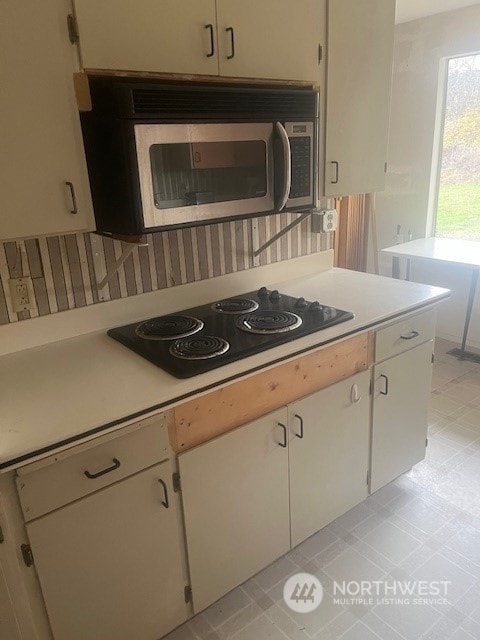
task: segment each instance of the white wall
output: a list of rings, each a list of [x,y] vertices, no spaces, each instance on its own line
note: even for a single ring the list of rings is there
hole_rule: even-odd
[[[387,184],[385,192],[376,195],[378,249],[393,245],[398,223],[405,235],[410,228],[415,239],[430,234],[427,222],[430,181],[439,85],[439,69],[443,57],[480,52],[480,5],[470,7],[397,25],[395,31],[395,45]],[[470,280],[470,271],[462,268],[441,266],[417,262],[412,271],[412,280],[449,287],[454,291],[451,301],[445,304],[440,312],[437,332],[439,336],[459,341],[462,334],[466,302]],[[469,343],[480,347],[480,294],[477,295],[469,336]],[[380,274],[391,275],[391,258],[380,256]],[[370,245],[369,264],[371,270],[373,262],[373,253]]]

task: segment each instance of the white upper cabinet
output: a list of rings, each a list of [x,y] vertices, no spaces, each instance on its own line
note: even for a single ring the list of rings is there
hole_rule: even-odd
[[[294,2],[287,0],[217,0],[219,66],[220,76],[280,79],[318,82],[319,76],[320,52],[319,47],[324,45],[325,35],[325,0],[298,0]]]
[[[384,189],[387,153],[394,31],[395,0],[328,0],[328,64],[326,130],[325,196],[337,196],[380,191]]]
[[[18,2],[2,2],[0,12],[0,80],[1,84],[0,107],[0,154],[1,176],[0,201],[0,240],[79,231],[94,228],[93,216],[78,113],[73,84],[74,48],[69,41],[67,27],[68,3],[60,0],[39,3],[32,0]]]
[[[299,0],[295,3],[285,0],[194,0],[101,0],[74,0],[78,26],[82,64],[85,69],[125,70],[292,80],[319,81],[319,46],[325,43],[325,0]]]
[[[216,39],[215,0],[113,0],[75,0],[75,9],[80,39],[80,48],[83,67],[87,69],[101,69],[160,72],[191,74],[218,74],[218,61]]]

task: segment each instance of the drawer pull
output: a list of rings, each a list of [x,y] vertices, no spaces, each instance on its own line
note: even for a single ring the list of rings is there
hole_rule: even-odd
[[[402,335],[400,337],[401,339],[406,340],[410,340],[415,338],[419,336],[420,335],[418,331],[412,330],[410,334],[406,336]]]
[[[388,376],[384,375],[386,374],[382,374],[381,373],[380,378],[384,378],[385,382],[385,384],[384,391],[380,391],[380,394],[383,395],[388,395],[389,389],[389,381]]]
[[[297,433],[295,434],[297,438],[302,439],[303,439],[304,435],[304,424],[303,419],[300,415],[296,414],[295,415],[294,417],[298,419],[300,423],[300,433]]]
[[[282,428],[284,435],[284,439],[283,443],[281,442],[278,443],[280,447],[286,448],[287,446],[287,429],[285,425],[281,423],[277,422],[278,426]]]
[[[87,470],[88,471],[84,471],[84,475],[88,478],[90,479],[94,479],[106,474],[119,468],[121,463],[120,462],[117,458],[113,458],[113,465],[102,470],[96,473],[91,473]]]
[[[158,482],[162,485],[164,493],[164,499],[161,503],[167,510],[169,507],[168,492],[166,484],[162,479],[158,479]]]

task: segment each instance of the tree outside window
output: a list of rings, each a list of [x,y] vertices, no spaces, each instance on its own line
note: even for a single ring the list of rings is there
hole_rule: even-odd
[[[442,152],[437,204],[437,212],[434,236],[446,238],[458,238],[480,241],[480,54],[451,58],[448,62],[448,69]]]

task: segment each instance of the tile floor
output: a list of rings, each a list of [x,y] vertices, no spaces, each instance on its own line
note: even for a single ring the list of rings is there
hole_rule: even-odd
[[[480,364],[457,361],[445,352],[453,345],[437,340],[429,430],[429,443],[426,459],[405,475],[376,493],[187,623],[167,636],[168,640],[416,640],[478,640],[480,636]],[[370,604],[335,603],[332,594],[334,580],[385,580],[391,584],[395,581],[448,580],[448,604],[384,604],[377,602]],[[324,597],[319,607],[310,614],[296,614],[287,607],[282,597],[283,584],[290,575],[304,571],[315,574],[323,585]]]

